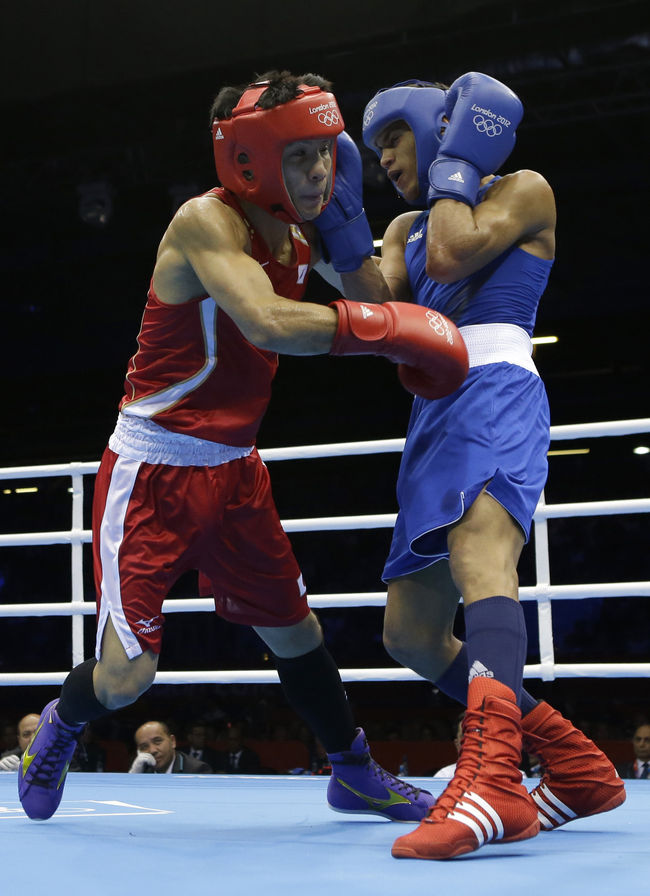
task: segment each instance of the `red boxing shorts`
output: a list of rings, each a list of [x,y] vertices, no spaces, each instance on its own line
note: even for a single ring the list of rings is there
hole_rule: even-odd
[[[288,538],[281,525],[272,496],[269,475],[256,450],[248,456],[210,467],[157,465],[126,458],[106,448],[97,476],[93,506],[93,556],[98,609],[96,656],[100,658],[103,633],[109,615],[129,659],[147,650],[160,653],[163,624],[162,604],[171,586],[186,570],[199,570],[202,594],[213,593],[216,611],[229,622],[266,627],[290,626],[303,620],[309,612],[302,576]]]

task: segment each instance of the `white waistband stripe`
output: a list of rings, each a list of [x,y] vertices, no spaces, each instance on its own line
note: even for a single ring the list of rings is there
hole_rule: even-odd
[[[109,440],[109,448],[120,456],[152,464],[164,464],[174,466],[217,466],[230,461],[250,455],[254,446],[239,447],[226,445],[167,430],[151,420],[132,416],[129,412],[121,412],[118,418],[115,430]]]
[[[532,342],[529,336],[521,327],[511,324],[480,324],[460,327],[460,331],[468,350],[470,368],[490,364],[504,362],[513,364],[524,368],[535,374],[539,375],[536,367],[532,359]]]

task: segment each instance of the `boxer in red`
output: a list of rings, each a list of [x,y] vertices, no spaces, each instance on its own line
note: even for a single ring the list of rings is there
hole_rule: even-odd
[[[221,89],[211,111],[213,147],[220,186],[186,203],[176,213],[160,243],[138,340],[138,350],[129,363],[118,419],[97,475],[93,512],[93,548],[98,607],[96,656],[77,666],[65,680],[60,697],[44,709],[36,734],[24,754],[19,775],[20,800],[30,818],[49,818],[59,805],[69,761],[84,723],[133,702],[154,682],[163,631],[162,603],[171,586],[184,571],[197,568],[204,592],[212,592],[218,614],[233,622],[253,626],[272,652],[287,699],[326,747],[332,767],[327,801],[337,811],[378,813],[396,821],[419,821],[434,798],[380,769],[371,758],[363,731],[356,727],[337,668],[324,645],[319,622],[308,606],[305,584],[272,500],[268,473],[255,448],[257,430],[269,401],[279,354],[382,354],[397,363],[399,376],[409,389],[432,398],[449,393],[467,374],[467,350],[454,325],[420,307],[392,301],[372,258],[372,240],[361,202],[361,163],[328,82],[317,76],[270,72],[253,84]],[[341,275],[345,296],[330,307],[301,302],[308,272],[324,255]]]

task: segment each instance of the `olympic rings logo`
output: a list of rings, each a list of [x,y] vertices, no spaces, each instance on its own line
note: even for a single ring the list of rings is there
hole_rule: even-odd
[[[363,125],[364,127],[368,127],[371,121],[374,116],[374,110],[370,109],[366,114],[363,120]]]
[[[335,111],[331,111],[323,112],[319,113],[318,117],[318,121],[322,124],[330,127],[339,123],[340,119],[339,114]]]
[[[425,315],[428,320],[429,325],[437,335],[445,339],[449,344],[453,344],[453,336],[447,321],[438,311],[427,310]]]
[[[473,121],[479,133],[484,133],[488,137],[500,136],[503,130],[500,124],[496,123],[489,119],[487,119],[483,116],[478,114],[474,116]]]

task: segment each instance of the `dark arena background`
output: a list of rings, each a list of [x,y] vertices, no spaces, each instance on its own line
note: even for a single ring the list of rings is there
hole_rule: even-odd
[[[527,687],[535,697],[548,698],[618,761],[632,758],[630,739],[636,726],[650,717],[650,565],[648,560],[648,498],[650,485],[648,158],[650,157],[650,19],[646,0],[224,3],[205,0],[27,0],[2,10],[0,83],[2,165],[0,169],[2,414],[0,422],[0,469],[98,461],[115,422],[127,361],[132,355],[158,244],[171,216],[183,201],[216,185],[207,114],[218,89],[272,68],[317,72],[332,80],[348,132],[358,142],[364,161],[365,205],[375,240],[404,208],[374,158],[361,143],[361,114],[366,102],[380,88],[411,77],[451,82],[465,71],[485,72],[507,83],[523,100],[525,115],[505,171],[531,167],[546,176],[558,203],[557,259],[538,313],[536,335],[558,339],[535,347],[535,361],[550,394],[551,424],[560,429],[610,421],[643,421],[622,435],[583,435],[553,442],[546,503],[642,502],[621,510],[548,520],[550,583],[576,587],[586,583],[636,583],[614,595],[594,594],[553,601],[552,646],[554,664],[583,667],[570,675],[549,674],[536,598],[524,601],[529,640]],[[264,645],[253,631],[226,623],[211,613],[167,613],[160,672],[187,671],[189,682],[156,683],[136,704],[93,725],[92,738],[105,752],[107,771],[127,772],[133,754],[133,730],[146,718],[168,721],[183,744],[190,723],[201,721],[212,741],[222,742],[229,725],[241,721],[271,774],[308,763],[308,735],[287,706],[278,685],[259,680],[203,681],[200,672],[272,670]],[[51,673],[65,673],[73,663],[71,615],[17,615],[10,606],[71,602],[71,544],[16,544],[11,534],[90,529],[93,475],[84,476],[83,515],[72,526],[70,476],[6,476],[0,481],[0,734],[10,743],[17,719],[36,711],[59,692]],[[403,438],[411,408],[390,364],[379,358],[281,357],[274,395],[258,439],[260,449]],[[423,680],[349,680],[347,690],[358,721],[377,745],[376,758],[396,767],[410,760],[410,774],[429,775],[455,757],[451,744],[460,707]],[[269,462],[275,497],[282,520],[396,513],[395,483],[400,452]],[[594,841],[586,842],[576,833],[572,851],[568,830],[536,839],[534,863],[507,872],[488,862],[496,892],[542,878],[545,845],[536,841],[564,836],[556,878],[546,878],[558,895],[586,884],[577,857],[598,852],[603,874],[588,872],[591,894],[647,880],[648,860],[620,845],[630,830],[647,829],[650,792],[632,791],[630,813],[599,817]],[[390,542],[390,527],[290,532],[310,595],[385,591],[379,575]],[[317,608],[327,643],[341,669],[398,669],[381,645],[382,605]],[[196,819],[178,794],[169,792],[170,819],[175,811],[186,827],[157,835],[153,788],[140,785],[130,801],[147,810],[137,822],[122,818],[124,836],[169,837],[174,844],[197,837],[208,854],[217,847],[201,838],[201,811],[224,836],[245,868],[247,861],[224,817],[217,819],[220,794],[197,796]],[[363,893],[388,893],[389,876],[370,887],[350,854],[337,873],[302,854],[289,876],[266,853],[250,875],[271,875],[272,888],[302,881],[318,869],[326,892],[339,883]],[[333,833],[321,793],[316,800],[323,817],[310,822],[308,803],[277,810],[284,813],[281,832],[310,831],[310,858],[322,838],[323,852],[354,853],[354,843],[335,816]],[[14,824],[19,844],[23,817],[8,777],[0,775],[0,855],[4,854],[2,825]],[[222,795],[238,831],[265,798],[244,789]],[[535,538],[526,546],[520,567],[521,586],[532,589],[540,578]],[[392,863],[417,886],[453,870]],[[377,850],[383,863],[391,837],[375,832],[363,840],[365,874]],[[56,836],[38,847],[59,866],[70,847],[61,821]],[[77,616],[84,659],[93,655],[94,615]],[[224,877],[230,893],[251,894],[268,877]],[[183,576],[170,595],[173,600],[198,598],[196,576]],[[307,298],[324,303],[337,297],[333,289],[313,274]],[[94,602],[90,545],[83,544],[84,601]],[[125,844],[108,828],[106,861],[120,863]],[[68,785],[79,805],[94,798],[91,778],[83,792]],[[100,799],[117,806],[108,776],[102,776]],[[120,884],[151,882],[131,869]],[[173,869],[157,892],[172,893]],[[200,861],[189,847],[174,858]],[[605,833],[616,828],[620,836],[613,848]],[[192,881],[211,886],[207,869]],[[72,855],[86,871],[79,844]],[[271,798],[284,800],[277,779]]]

